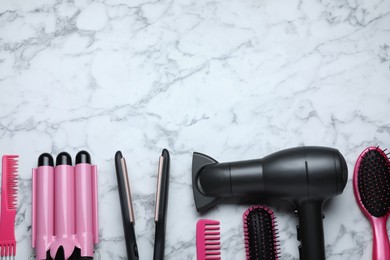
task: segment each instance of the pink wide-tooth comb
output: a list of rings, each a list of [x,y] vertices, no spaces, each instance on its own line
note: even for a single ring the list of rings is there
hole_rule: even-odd
[[[14,228],[16,212],[17,204],[17,172],[18,164],[17,160],[18,156],[14,155],[5,155],[2,159],[2,177],[1,200],[0,237],[0,256],[16,256],[16,248],[15,233]]]
[[[220,241],[220,222],[215,220],[206,219],[202,219],[197,222],[196,235],[197,256],[197,260],[221,260],[221,255],[220,248],[221,250]]]
[[[357,203],[364,214],[369,220],[372,226],[373,232],[373,260],[390,260],[390,248],[386,225],[387,220],[390,213],[390,161],[386,154],[378,147],[369,147],[361,153],[356,163],[354,171],[353,182],[354,193]]]

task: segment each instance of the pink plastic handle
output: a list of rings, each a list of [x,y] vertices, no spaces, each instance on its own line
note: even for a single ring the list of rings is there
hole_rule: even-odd
[[[389,260],[390,258],[390,248],[388,236],[386,228],[387,217],[385,218],[372,218],[371,221],[373,229],[373,260]]]
[[[55,233],[56,237],[67,236],[75,233],[75,206],[74,204],[75,200],[74,185],[75,181],[74,176],[74,167],[67,165],[60,165],[55,167],[55,172],[54,170],[55,178],[55,202],[54,206],[55,210]]]
[[[99,243],[99,232],[98,213],[98,183],[97,166],[94,165],[90,168],[92,168],[92,187],[93,211],[93,216],[92,214],[93,220],[92,219],[93,224],[94,242],[95,244]]]
[[[50,166],[43,166],[33,169],[33,205],[32,209],[33,213],[32,230],[32,245],[36,250],[36,259],[46,259],[46,253],[49,249],[49,247],[53,240],[54,230],[54,194],[53,190],[54,186],[54,169]]]
[[[76,232],[81,248],[81,256],[89,256],[93,257],[93,249],[94,245],[93,240],[94,240],[92,215],[93,213],[92,185],[93,187],[92,179],[92,175],[91,164],[82,163],[75,166],[75,177],[76,207]]]
[[[64,256],[67,260],[74,251],[75,247],[80,248],[82,257],[93,257],[94,244],[99,243],[98,235],[97,170],[96,166],[82,163],[75,166],[65,165],[60,165],[55,167],[49,166],[41,166],[33,170],[32,176],[32,246],[36,252],[36,259],[41,260],[46,259],[47,252],[50,252],[51,257],[54,259],[60,247],[64,249]]]
[[[36,234],[36,169],[33,168],[32,171],[32,242],[32,248],[35,248]]]
[[[54,260],[55,256],[59,247],[63,246],[65,259],[69,258],[77,245],[72,236],[75,234],[75,186],[74,167],[67,165],[57,165],[54,170],[54,181],[55,193],[54,197],[55,199],[54,203],[55,225],[54,224],[55,230],[54,231],[56,239],[51,248],[50,254]]]

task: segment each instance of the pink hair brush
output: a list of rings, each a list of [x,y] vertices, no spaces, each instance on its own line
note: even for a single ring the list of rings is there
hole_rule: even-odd
[[[373,232],[373,260],[390,260],[390,248],[388,236],[386,228],[386,224],[390,211],[390,162],[385,152],[378,147],[369,147],[361,153],[356,163],[354,171],[353,182],[354,192],[357,203],[364,214],[369,220],[372,226]]]

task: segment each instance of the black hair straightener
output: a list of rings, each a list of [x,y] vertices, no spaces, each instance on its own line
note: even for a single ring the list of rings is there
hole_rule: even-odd
[[[134,213],[132,203],[131,194],[127,171],[126,162],[120,151],[115,154],[115,163],[119,194],[121,206],[123,225],[125,237],[127,254],[129,260],[139,260],[139,256],[134,227]],[[155,236],[154,253],[153,260],[164,260],[165,238],[166,216],[167,212],[169,179],[169,154],[168,150],[164,149],[159,160],[157,183],[155,216]]]

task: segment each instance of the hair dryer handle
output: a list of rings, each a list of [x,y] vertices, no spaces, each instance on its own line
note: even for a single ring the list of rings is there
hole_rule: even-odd
[[[325,260],[324,234],[323,229],[323,219],[322,208],[323,200],[311,200],[309,201],[305,201],[298,203],[298,209],[299,225],[297,226],[297,230],[298,240],[301,241],[301,245],[299,246],[300,260]]]

